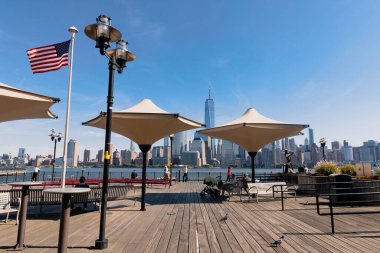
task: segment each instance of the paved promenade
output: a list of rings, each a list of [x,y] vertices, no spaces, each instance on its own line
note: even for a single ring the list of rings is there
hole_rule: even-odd
[[[199,197],[199,192],[205,186],[199,182],[175,183],[170,189],[159,186],[147,189],[147,211],[139,212],[139,203],[131,200],[115,201],[109,202],[109,210],[107,216],[107,237],[109,241],[109,248],[102,251],[96,251],[91,248],[98,236],[99,230],[99,212],[89,212],[73,215],[70,220],[69,247],[68,252],[105,252],[109,253],[126,252],[308,252],[380,252],[380,214],[341,216],[337,216],[335,220],[336,235],[331,235],[330,220],[328,216],[318,216],[315,209],[313,198],[287,199],[285,203],[286,210],[281,212],[281,201],[265,200],[258,204],[254,201],[248,203],[240,202],[238,198],[234,197],[229,201],[215,202],[209,199],[203,200]],[[58,215],[42,215],[28,218],[25,243],[30,246],[23,252],[56,252],[59,224]],[[0,222],[0,251],[3,252],[16,243],[17,229],[13,220],[6,224]],[[271,242],[283,235],[286,237],[280,247],[272,247]],[[132,200],[134,195],[139,196],[139,192],[129,192]],[[228,212],[228,219],[224,218]]]

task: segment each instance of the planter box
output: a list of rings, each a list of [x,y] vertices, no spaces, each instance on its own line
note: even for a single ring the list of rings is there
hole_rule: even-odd
[[[302,175],[298,175],[298,186],[299,184],[298,191],[307,194],[315,195],[315,184],[320,183],[325,183],[329,182],[329,177],[327,176],[320,176]],[[321,185],[320,188],[320,193],[328,193],[328,185]]]

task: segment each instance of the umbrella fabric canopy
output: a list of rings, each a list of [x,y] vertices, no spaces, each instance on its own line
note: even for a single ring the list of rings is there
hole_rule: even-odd
[[[53,103],[61,101],[59,99],[46,96],[25,91],[0,83],[0,122],[24,119],[43,118],[57,118],[49,109]]]
[[[143,99],[136,105],[128,109],[121,111],[112,113],[112,132],[114,132],[129,138],[138,144],[143,154],[142,192],[141,209],[143,212],[145,209],[145,192],[146,170],[146,155],[153,143],[164,137],[174,133],[201,127],[203,126],[201,123],[188,119],[177,114],[169,113],[158,107],[150,99]],[[85,125],[106,129],[106,113],[102,113],[97,117],[82,124]]]
[[[309,126],[305,124],[290,124],[278,121],[265,117],[252,108],[249,108],[242,116],[237,119],[218,127],[201,130],[200,133],[233,142],[243,147],[247,150],[251,157],[256,155],[257,151],[267,144],[273,141],[286,137],[297,135],[304,129]],[[254,166],[252,170],[252,178],[254,178]],[[252,167],[254,164],[252,161]]]
[[[177,114],[169,113],[158,107],[150,99],[143,99],[136,105],[128,109],[112,113],[112,131],[129,138],[139,145],[150,145],[164,137],[174,133],[196,128],[202,127],[202,124],[192,120],[188,119]],[[102,113],[97,117],[82,124],[100,128],[106,129],[106,113]]]

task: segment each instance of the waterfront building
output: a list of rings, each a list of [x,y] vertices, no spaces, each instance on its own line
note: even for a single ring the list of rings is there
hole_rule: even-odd
[[[206,99],[205,104],[205,124],[206,128],[211,128],[215,127],[215,110],[214,101],[211,97],[211,91],[209,88],[209,97]],[[210,153],[207,158],[208,162],[212,160],[213,159],[216,152],[215,141],[215,139],[210,137],[209,136],[210,140],[206,139],[204,135],[203,140],[204,138],[205,143],[208,142],[208,148]]]
[[[182,151],[183,152],[186,151],[187,144],[186,131],[182,131],[184,132],[179,132],[174,135],[173,142],[173,151],[172,149],[173,157],[173,163],[177,164],[174,162],[175,158],[179,160],[180,160]],[[178,161],[177,162],[178,164]]]
[[[24,158],[26,155],[26,149],[24,148],[19,148],[18,155],[19,158]]]
[[[197,151],[199,152],[200,162],[200,166],[206,165],[207,164],[206,159],[206,153],[205,142],[200,138],[195,138],[192,143],[192,145],[190,151]]]
[[[343,158],[343,162],[344,162],[348,163],[353,161],[354,160],[353,155],[353,150],[352,146],[349,146],[347,142],[347,147],[346,145],[342,147]]]
[[[77,167],[78,163],[78,158],[79,146],[77,140],[71,139],[70,139],[67,145],[68,145],[67,150],[67,166],[76,167]]]
[[[272,143],[270,143],[266,145],[262,148],[261,154],[262,152],[262,164],[265,168],[269,168],[273,167],[274,163],[274,144]]]
[[[198,151],[183,151],[182,154],[181,158],[182,164],[187,165],[200,167],[201,166],[201,162],[200,155]]]
[[[104,153],[103,149],[99,150],[98,149],[97,159],[98,163],[103,163],[104,161]]]
[[[120,166],[121,164],[121,159],[120,152],[116,149],[113,153],[113,157],[112,164],[116,167]]]
[[[234,164],[234,160],[235,156],[233,148],[233,143],[229,141],[225,140],[222,141],[221,152],[221,164],[224,165],[228,166],[229,165]]]
[[[309,135],[309,145],[311,146],[315,143],[314,138],[314,132],[312,128],[310,128],[308,129]]]
[[[339,141],[333,141],[332,140],[331,145],[332,150],[340,150],[341,149],[341,145],[340,145]]]
[[[90,150],[86,149],[84,151],[83,159],[83,163],[85,164],[89,162],[90,162]]]

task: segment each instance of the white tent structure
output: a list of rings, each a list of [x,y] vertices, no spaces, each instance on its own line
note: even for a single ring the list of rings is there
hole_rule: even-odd
[[[111,130],[132,140],[138,144],[140,149],[143,153],[142,189],[141,211],[145,211],[145,193],[146,171],[146,153],[151,149],[152,144],[164,137],[179,132],[202,127],[204,125],[197,122],[181,116],[178,114],[167,112],[156,105],[149,99],[143,99],[140,102],[128,109],[112,113],[112,125]],[[106,113],[101,113],[98,117],[97,117],[82,124],[104,129],[106,128]]]
[[[0,82],[0,122],[10,121],[23,119],[46,118],[58,118],[50,111],[50,107],[55,103],[60,101],[60,99],[46,96],[26,91],[9,86]]]
[[[235,143],[241,146],[247,150],[252,160],[252,179],[255,180],[254,167],[254,158],[259,150],[265,145],[276,140],[286,137],[297,135],[305,128],[309,127],[309,125],[303,124],[290,124],[268,118],[262,115],[252,108],[249,108],[242,116],[228,123],[218,127],[201,130],[200,133],[221,139],[227,140]]]

